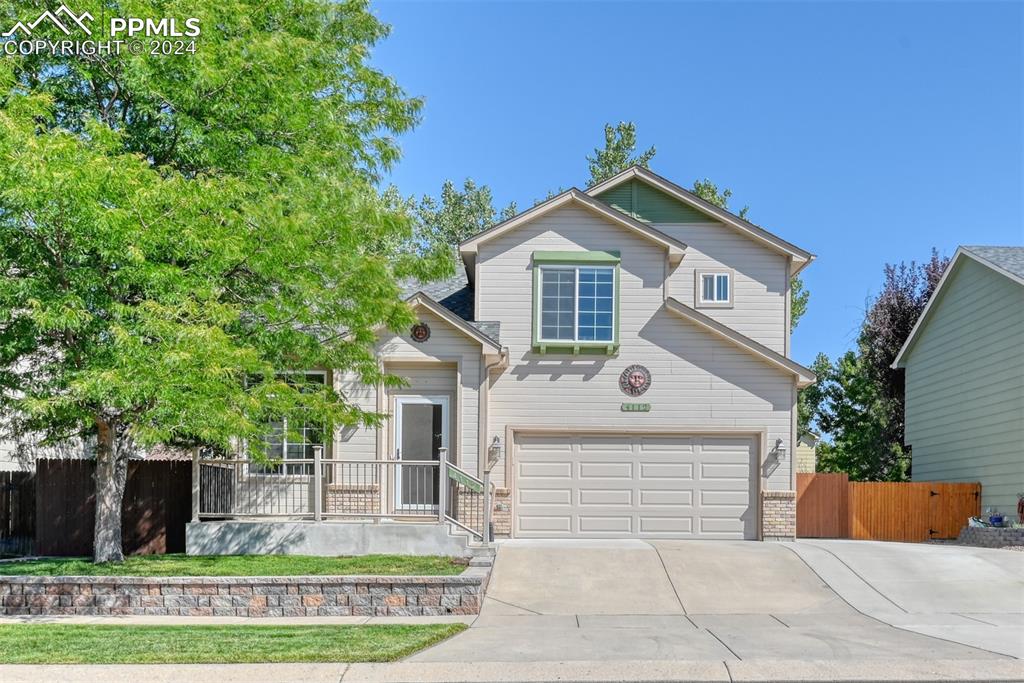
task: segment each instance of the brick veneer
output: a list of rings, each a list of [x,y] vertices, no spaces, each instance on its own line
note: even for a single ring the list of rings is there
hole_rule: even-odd
[[[771,490],[761,492],[761,516],[762,538],[767,541],[786,541],[795,540],[796,532],[796,492],[791,490]]]
[[[1024,546],[1024,528],[969,527],[964,527],[958,536],[957,543],[965,545],[993,548],[998,548],[1008,546]]]
[[[471,567],[460,575],[444,577],[427,576],[401,577],[350,576],[258,577],[199,577],[195,578],[62,576],[52,577],[11,576],[0,577],[0,615],[123,615],[284,617],[291,616],[376,616],[465,615],[478,613],[489,574],[489,567]]]
[[[326,487],[325,504],[325,512],[331,514],[379,514],[381,505],[380,488],[378,484],[330,484]]]
[[[512,516],[511,493],[509,488],[499,487],[495,489],[494,500],[494,508],[492,512],[492,521],[494,528],[494,532],[496,536],[510,536],[512,529]]]

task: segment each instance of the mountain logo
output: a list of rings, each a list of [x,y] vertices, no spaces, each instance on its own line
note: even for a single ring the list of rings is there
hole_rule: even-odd
[[[28,23],[19,21],[9,30],[0,34],[3,37],[9,37],[19,31],[28,36],[32,36],[32,31],[45,21],[54,25],[66,35],[71,35],[72,31],[68,26],[76,26],[88,35],[92,35],[91,31],[84,21],[91,21],[95,18],[88,12],[77,15],[65,5],[61,5],[55,12],[46,10],[34,20]],[[57,17],[63,17],[63,22]]]

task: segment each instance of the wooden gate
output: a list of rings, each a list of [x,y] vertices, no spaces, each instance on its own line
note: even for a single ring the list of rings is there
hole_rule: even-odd
[[[980,483],[898,482],[848,482],[846,474],[797,474],[797,536],[809,538],[849,538],[863,540],[922,542],[927,540],[956,538],[969,517],[980,514]]]
[[[844,473],[821,473],[823,474],[798,475],[797,484],[797,536],[811,538],[849,538],[848,522],[848,475]]]

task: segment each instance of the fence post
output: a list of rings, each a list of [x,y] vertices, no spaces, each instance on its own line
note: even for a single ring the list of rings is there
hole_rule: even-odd
[[[194,447],[192,455],[192,489],[191,494],[192,510],[192,522],[199,522],[201,510],[201,476],[200,453],[199,447]]]
[[[314,522],[322,522],[322,485],[323,481],[322,472],[322,456],[323,446],[313,446],[314,462],[314,476],[313,481],[314,485],[313,508]]]
[[[445,521],[446,513],[446,503],[448,484],[448,455],[447,448],[439,448],[439,457],[438,476],[439,480],[438,497],[438,520],[442,525]]]
[[[485,547],[488,546],[491,540],[491,520],[493,507],[493,503],[491,498],[490,475],[490,470],[485,468],[483,476],[483,485],[484,489],[483,496],[483,503],[484,507],[483,514],[483,521],[482,540]]]

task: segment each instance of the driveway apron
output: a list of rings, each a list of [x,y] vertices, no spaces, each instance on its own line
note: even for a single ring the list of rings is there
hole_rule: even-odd
[[[500,543],[487,595],[478,618],[468,631],[412,657],[410,661],[451,662],[507,661],[531,662],[639,660],[697,660],[734,662],[743,659],[993,659],[1003,655],[891,626],[855,610],[791,549],[776,543],[706,541],[513,541]]]

